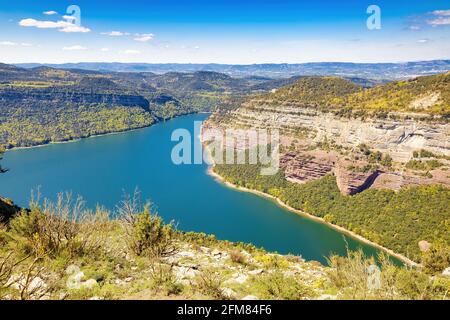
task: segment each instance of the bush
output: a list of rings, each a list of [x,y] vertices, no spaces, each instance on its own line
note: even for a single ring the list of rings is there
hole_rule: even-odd
[[[176,278],[173,273],[171,265],[162,264],[155,261],[151,264],[151,276],[154,286],[161,287],[165,290],[167,295],[174,295],[178,294],[182,292],[183,288],[182,284],[177,283]]]
[[[162,218],[156,215],[151,214],[148,205],[142,213],[135,214],[123,220],[127,233],[127,243],[130,250],[135,254],[139,256],[145,255],[149,255],[153,257],[163,257],[171,255],[176,252],[176,248],[174,239],[175,233],[172,224],[164,224]]]
[[[71,256],[84,254],[99,247],[102,240],[97,234],[94,238],[94,235],[101,227],[100,220],[105,218],[102,211],[92,212],[83,208],[84,204],[80,197],[73,202],[70,194],[59,194],[56,204],[54,204],[45,199],[42,210],[36,203],[32,203],[30,213],[24,211],[10,222],[11,230],[14,234],[24,237],[31,252],[38,256],[48,255],[54,257],[64,252]]]
[[[222,288],[221,288],[223,283],[223,279],[220,273],[213,270],[205,270],[197,277],[196,286],[197,290],[201,293],[206,296],[214,299],[218,299],[222,300],[227,298]]]
[[[422,264],[425,272],[432,275],[436,274],[440,274],[443,270],[450,266],[450,248],[444,244],[440,243],[436,243],[431,246],[430,249],[422,254]]]
[[[349,299],[418,299],[422,300],[431,299],[442,299],[446,297],[450,288],[450,280],[438,277],[431,277],[419,269],[408,267],[398,267],[391,263],[385,254],[381,255],[378,259],[380,263],[376,273],[377,286],[370,286],[371,280],[370,266],[374,263],[373,259],[366,259],[363,255],[361,250],[356,252],[348,252],[348,257],[339,257],[337,256],[330,258],[330,265],[332,268],[329,272],[329,276],[332,284],[342,293],[340,298]]]
[[[24,237],[31,239],[35,234],[39,232],[39,223],[42,218],[42,213],[36,206],[28,213],[25,211],[23,211],[17,216],[10,221],[10,227],[12,232]]]
[[[374,264],[374,259],[365,259],[364,253],[360,249],[359,251],[353,252],[349,251],[347,257],[333,256],[329,259],[329,264],[332,269],[329,272],[329,277],[333,285],[339,289],[344,291],[347,297],[353,299],[365,299],[369,291],[368,284],[368,275],[367,271],[370,266]]]
[[[314,294],[313,290],[309,288],[293,277],[288,277],[284,276],[282,272],[277,271],[261,276],[257,279],[257,286],[263,299],[271,299],[294,300],[299,300],[307,298],[313,296]]]
[[[246,262],[246,258],[242,253],[241,251],[237,250],[232,250],[230,253],[230,258],[232,262],[240,264],[245,264]]]
[[[432,283],[429,276],[416,270],[411,270],[403,269],[398,272],[395,285],[399,293],[407,299],[420,300],[428,299],[432,298]]]

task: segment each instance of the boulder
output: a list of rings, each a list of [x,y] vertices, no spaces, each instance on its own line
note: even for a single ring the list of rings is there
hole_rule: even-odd
[[[98,284],[96,280],[94,279],[88,279],[88,280],[81,283],[82,288],[88,289],[91,290],[98,286]]]
[[[75,274],[80,272],[80,268],[76,265],[72,264],[68,266],[65,271],[66,274],[69,275]]]
[[[418,245],[421,252],[426,252],[430,249],[431,245],[428,241],[422,240],[420,241],[419,241]]]
[[[81,288],[81,284],[82,280],[84,277],[84,273],[81,271],[78,272],[69,276],[69,277],[66,282],[66,287],[71,290],[76,290]]]
[[[236,294],[235,291],[230,288],[225,287],[225,288],[222,289],[222,291],[223,295],[224,295],[228,298],[232,299],[234,298]]]

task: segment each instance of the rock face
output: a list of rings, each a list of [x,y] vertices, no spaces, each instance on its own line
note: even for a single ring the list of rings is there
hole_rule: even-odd
[[[256,107],[245,104],[230,113],[227,122],[235,126],[240,126],[266,128],[275,128],[294,131],[299,130],[306,132],[315,141],[319,142],[325,139],[332,140],[341,146],[355,147],[361,144],[368,144],[375,150],[390,154],[394,160],[405,162],[412,158],[413,150],[424,149],[440,155],[450,156],[450,125],[446,123],[432,123],[415,119],[394,120],[390,119],[349,119],[307,108],[296,107],[286,104],[272,107],[267,104],[263,104]]]
[[[322,161],[316,159],[312,159],[312,157],[300,154],[293,152],[289,152],[280,157],[280,167],[285,170],[285,175],[287,180],[296,183],[303,183],[320,178],[330,173],[333,169],[332,164]]]
[[[450,124],[442,120],[434,121],[398,114],[404,120],[384,119],[365,119],[340,117],[330,112],[324,112],[306,107],[292,106],[287,102],[283,103],[277,102],[275,107],[266,100],[259,105],[253,99],[236,109],[223,114],[214,114],[204,126],[210,129],[219,128],[235,131],[234,136],[238,138],[235,148],[239,150],[249,148],[245,139],[238,139],[246,129],[280,129],[280,144],[289,149],[280,155],[280,167],[284,172],[287,180],[294,183],[304,183],[321,178],[328,174],[334,174],[339,188],[343,195],[353,195],[369,188],[400,190],[403,186],[430,184],[450,185],[450,176],[448,170],[450,162],[446,157],[450,157]],[[441,163],[436,168],[419,171],[407,168],[405,164],[413,158],[414,151],[425,150],[438,157],[433,161]],[[370,154],[374,155],[377,151],[379,160],[369,159]],[[380,160],[387,156],[391,156],[387,165]],[[393,161],[397,164],[392,168],[389,161]],[[370,151],[366,155],[362,145]]]
[[[341,166],[337,165],[334,171],[336,178],[337,185],[343,195],[353,195],[357,193],[361,192],[368,188],[372,186],[376,179],[380,174],[381,172],[377,170],[370,172],[364,173],[348,171]]]
[[[12,107],[15,105],[21,106],[30,104],[38,107],[40,103],[48,103],[69,105],[72,104],[102,104],[111,105],[134,106],[139,106],[148,112],[149,108],[149,102],[142,96],[111,91],[112,92],[96,92],[82,88],[78,88],[74,89],[70,87],[62,87],[64,88],[40,89],[30,89],[26,90],[22,89],[4,89],[0,90],[0,103],[8,105]]]

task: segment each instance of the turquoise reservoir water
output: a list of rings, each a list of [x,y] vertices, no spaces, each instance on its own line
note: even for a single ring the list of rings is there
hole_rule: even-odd
[[[31,149],[13,150],[6,153],[3,163],[10,171],[0,176],[0,195],[10,198],[20,205],[26,206],[30,199],[31,190],[39,186],[43,196],[54,199],[57,193],[63,191],[70,191],[75,195],[81,195],[90,207],[101,204],[112,210],[122,198],[124,192],[131,193],[138,186],[144,199],[150,199],[156,206],[160,215],[167,221],[175,219],[180,230],[197,231],[214,234],[220,239],[248,242],[268,250],[302,255],[306,259],[324,262],[331,253],[346,254],[346,240],[351,250],[361,246],[367,254],[377,254],[375,249],[348,237],[322,224],[297,215],[282,208],[272,201],[250,193],[240,192],[222,185],[207,174],[207,165],[174,165],[171,160],[171,150],[176,143],[171,141],[171,132],[179,127],[193,131],[193,122],[205,119],[207,115],[199,114],[182,117],[147,128],[130,132],[91,138],[69,143],[50,145]]]

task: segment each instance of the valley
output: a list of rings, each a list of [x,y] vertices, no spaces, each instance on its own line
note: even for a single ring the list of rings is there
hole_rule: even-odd
[[[449,112],[449,72],[390,82],[328,76],[295,76],[284,79],[251,77],[237,78],[210,71],[196,71],[192,73],[169,72],[164,74],[58,69],[43,66],[27,69],[2,64],[0,75],[0,143],[8,150],[2,162],[0,213],[4,220],[16,220],[21,208],[29,208],[31,190],[37,191],[51,203],[58,200],[57,194],[64,191],[85,196],[87,209],[102,206],[108,213],[108,222],[94,224],[99,232],[119,241],[124,235],[117,229],[117,202],[126,190],[130,191],[137,187],[154,202],[165,221],[175,221],[178,227],[176,244],[180,252],[168,259],[158,257],[157,267],[171,279],[168,283],[160,283],[158,279],[148,281],[128,269],[141,270],[136,265],[141,258],[125,258],[127,277],[102,260],[102,280],[96,280],[96,289],[83,296],[81,291],[72,291],[60,284],[51,294],[66,294],[71,298],[90,298],[94,294],[109,298],[166,298],[173,295],[188,298],[236,298],[329,299],[352,298],[352,285],[335,282],[336,269],[357,265],[366,267],[376,259],[387,270],[395,270],[397,293],[380,292],[371,297],[415,298],[415,292],[406,291],[402,272],[417,272],[425,283],[434,275],[433,288],[427,291],[430,297],[441,297],[446,278],[440,275],[448,265],[450,177]],[[243,129],[277,129],[280,133],[280,170],[273,176],[260,176],[260,164],[176,166],[170,161],[170,135],[176,128],[191,128],[196,120],[203,120],[203,128],[221,128],[241,139]],[[115,261],[124,259],[104,243],[93,251],[70,261],[81,265],[97,250]],[[206,290],[202,281],[211,275],[211,269],[222,278],[214,292]],[[9,236],[19,236],[23,245],[32,243],[23,232],[4,230],[4,243],[14,246]],[[225,141],[224,147],[248,153],[249,144],[234,145]],[[275,293],[266,284],[281,283],[288,289]],[[129,287],[136,282],[146,285],[146,290],[136,292]],[[82,138],[124,131],[130,132],[87,139]],[[245,278],[251,285],[245,289],[238,282]],[[402,268],[400,260],[415,267],[411,270]],[[144,268],[155,268],[154,262],[144,261]],[[41,148],[20,149],[45,144],[54,144]],[[50,275],[55,268],[44,265]],[[218,240],[198,232],[214,234]],[[78,140],[72,144],[52,143]],[[382,258],[385,252],[392,254],[389,259]],[[258,194],[236,192],[234,188]],[[86,275],[95,275],[84,267]],[[367,297],[364,290],[357,297]],[[79,286],[91,280],[86,277]]]

